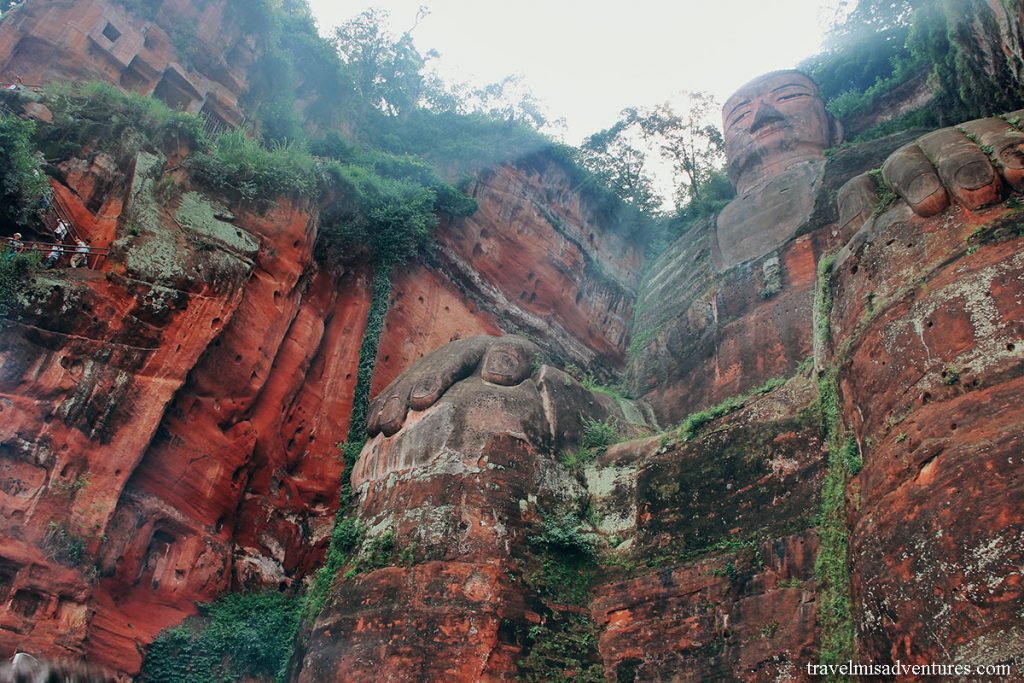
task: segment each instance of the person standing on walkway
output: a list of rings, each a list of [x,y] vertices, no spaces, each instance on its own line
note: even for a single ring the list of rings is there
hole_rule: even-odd
[[[74,254],[71,258],[71,267],[76,268],[86,265],[90,251],[89,245],[83,240],[79,239],[77,242],[77,247]]]

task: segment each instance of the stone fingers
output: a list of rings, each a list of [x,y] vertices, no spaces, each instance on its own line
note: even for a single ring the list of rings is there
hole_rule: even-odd
[[[883,164],[882,175],[885,181],[901,198],[905,200],[916,214],[926,217],[941,213],[949,204],[949,198],[934,166],[916,144],[909,144],[895,151]]]
[[[370,405],[367,423],[367,433],[372,437],[379,433],[390,436],[398,432],[404,423],[409,408],[408,401],[411,388],[411,383],[405,374],[387,387]]]
[[[871,174],[865,173],[848,180],[838,191],[837,200],[839,213],[840,241],[845,244],[872,215],[879,201],[876,180]]]
[[[965,123],[960,128],[969,138],[979,145],[979,149],[990,158],[1006,182],[1014,189],[1019,191],[1024,189],[1024,134],[1002,119],[994,118],[986,118]]]
[[[973,211],[999,201],[1001,197],[1002,181],[986,154],[960,131],[953,128],[946,128],[928,134],[918,139],[917,144],[935,167],[940,178],[954,198],[966,208]]]
[[[409,370],[412,375],[412,385],[409,397],[410,408],[419,411],[432,406],[455,383],[471,375],[478,366],[485,351],[492,340],[487,337],[473,337],[453,342],[427,356],[423,365]]]
[[[539,349],[534,343],[520,337],[508,336],[496,340],[486,351],[481,368],[481,378],[488,382],[506,386],[514,386],[528,378],[533,372],[535,359],[539,356]]]
[[[452,342],[418,361],[387,387],[370,403],[366,430],[371,437],[381,433],[390,437],[401,429],[410,410],[421,411],[435,404],[451,386],[475,373],[479,367],[481,378],[491,383],[506,386],[517,385],[531,375],[539,351],[536,345],[522,338],[511,336],[501,338],[478,336]]]

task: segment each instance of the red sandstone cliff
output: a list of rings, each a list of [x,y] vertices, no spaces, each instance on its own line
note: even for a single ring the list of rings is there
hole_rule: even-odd
[[[144,646],[156,635],[228,589],[293,588],[319,564],[337,502],[342,464],[337,445],[347,434],[358,356],[368,310],[370,275],[358,266],[338,272],[323,271],[312,261],[317,212],[282,200],[263,211],[244,206],[227,207],[186,187],[169,206],[156,198],[148,170],[164,160],[142,154],[136,168],[122,168],[102,155],[60,164],[69,186],[55,186],[80,230],[98,244],[113,247],[102,271],[49,271],[3,335],[3,495],[0,500],[14,542],[3,550],[1,648],[88,659],[130,673],[138,671]],[[620,365],[640,249],[593,218],[556,164],[539,161],[529,167],[500,167],[476,194],[482,210],[468,222],[443,225],[438,236],[451,252],[436,264],[415,266],[396,276],[375,385],[379,387],[418,358],[452,338],[533,328],[540,343],[581,363],[600,357],[609,369]],[[533,248],[532,259],[491,266],[472,246],[460,256],[469,228],[489,250]],[[554,295],[564,289],[579,293],[580,302],[617,323],[600,329]],[[525,237],[522,243],[501,242],[510,223]],[[546,204],[548,188],[560,187],[565,203]],[[521,297],[520,284],[530,281],[541,296]]]
[[[389,528],[409,557],[335,582],[325,608],[304,634],[291,670],[296,679],[512,680],[523,671],[578,671],[544,649],[545,639],[583,645],[574,664],[611,680],[802,680],[800,666],[815,659],[821,640],[814,563],[820,541],[815,529],[826,450],[809,369],[816,262],[852,236],[833,200],[837,188],[908,140],[900,137],[844,151],[831,160],[803,229],[774,253],[723,272],[715,271],[713,233],[700,227],[667,249],[641,283],[642,245],[576,191],[565,170],[542,154],[484,172],[469,189],[480,205],[475,215],[441,224],[434,255],[396,274],[373,382],[374,396],[420,359],[453,339],[510,332],[528,336],[553,360],[612,378],[628,364],[629,381],[665,425],[779,376],[791,379],[681,439],[672,434],[615,445],[596,463],[575,471],[559,463],[560,452],[578,444],[581,416],[644,422],[645,407],[589,391],[540,360],[520,385],[498,388],[471,375],[396,435],[372,439],[353,477],[359,497],[353,512],[379,539]],[[298,587],[320,563],[337,503],[342,462],[336,444],[346,437],[371,282],[368,268],[327,271],[313,262],[317,210],[282,199],[263,211],[188,192],[169,204],[156,201],[144,171],[156,157],[128,169],[95,155],[60,163],[68,184],[55,187],[83,230],[114,251],[102,271],[47,271],[0,335],[0,509],[8,541],[0,551],[0,657],[18,648],[50,656],[81,657],[134,674],[152,637],[227,590]],[[854,613],[863,660],[1004,662],[1020,656],[1021,489],[1015,473],[1021,436],[1021,218],[1018,210],[1003,205],[973,213],[956,206],[929,220],[892,212],[844,259],[832,280],[831,348],[818,361],[840,360],[843,417],[857,438],[865,469],[854,479],[848,508]],[[0,26],[0,73],[32,80],[99,78],[172,98],[230,123],[255,47],[225,24],[223,1],[205,4],[200,39],[212,44],[224,30],[231,60],[182,68],[165,28],[198,11],[188,2],[166,2],[144,39],[139,18],[100,1],[33,3]],[[541,579],[546,557],[532,541],[550,510],[566,503],[593,511],[590,532],[606,555],[572,600]]]

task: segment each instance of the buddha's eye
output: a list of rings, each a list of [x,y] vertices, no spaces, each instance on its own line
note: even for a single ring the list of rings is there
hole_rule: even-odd
[[[777,98],[777,102],[782,102],[795,99],[802,98],[811,96],[807,93],[791,93],[789,94],[783,95]]]
[[[738,124],[748,117],[750,113],[749,111],[744,111],[735,117],[730,125],[734,126]]]

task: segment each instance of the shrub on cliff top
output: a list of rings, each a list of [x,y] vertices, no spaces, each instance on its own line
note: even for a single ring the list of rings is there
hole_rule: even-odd
[[[46,103],[53,113],[53,123],[40,127],[38,136],[48,158],[67,158],[80,153],[83,147],[104,152],[125,161],[144,148],[164,149],[167,145],[182,142],[194,149],[205,148],[201,119],[195,115],[173,110],[158,99],[122,91],[114,86],[104,82],[89,82],[81,84],[58,84],[48,87],[45,93]]]
[[[282,196],[315,197],[318,191],[315,161],[307,149],[297,143],[275,143],[269,148],[245,134],[243,130],[237,129],[215,137],[209,152],[189,157],[188,166],[196,181],[209,189],[223,195],[236,197],[249,202],[266,201]]]

